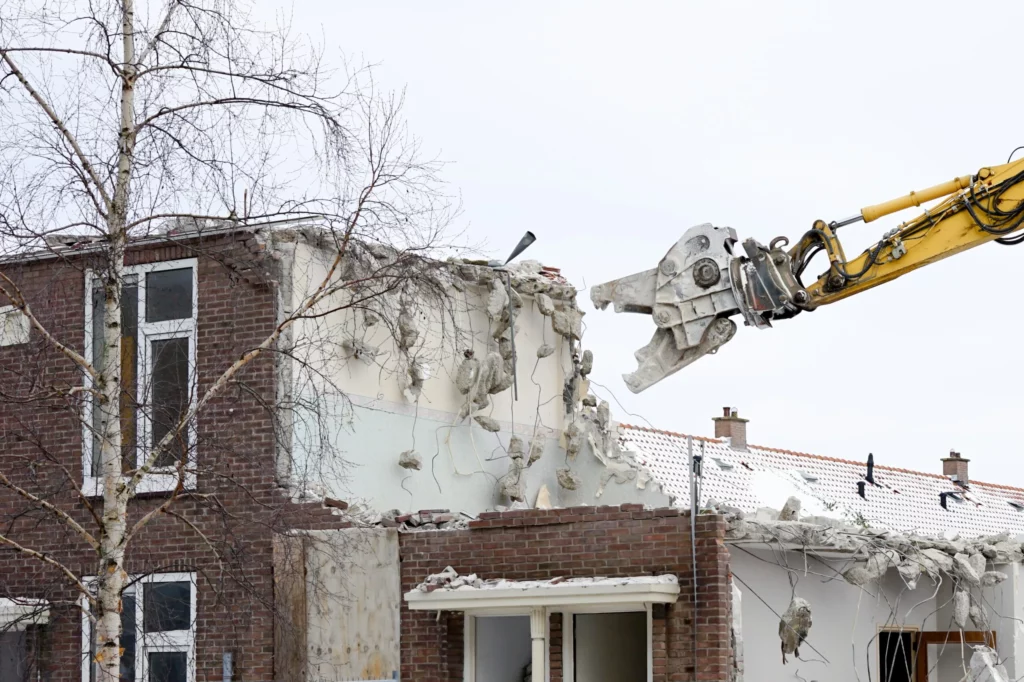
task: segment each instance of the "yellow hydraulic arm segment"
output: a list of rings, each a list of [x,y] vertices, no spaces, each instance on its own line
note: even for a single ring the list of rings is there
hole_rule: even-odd
[[[1024,159],[1002,165],[983,168],[976,173],[864,209],[852,218],[834,222],[816,221],[797,243],[787,250],[788,238],[778,236],[767,247],[752,239],[744,240],[740,251],[738,234],[732,228],[703,224],[688,229],[656,266],[658,267],[592,287],[591,298],[600,310],[613,303],[616,311],[649,314],[657,327],[651,343],[635,352],[639,369],[623,377],[631,391],[640,392],[705,355],[715,352],[733,337],[737,327],[732,317],[739,315],[746,325],[765,329],[775,320],[785,319],[856,294],[896,278],[915,269],[990,241],[1008,244],[1024,243]],[[944,197],[941,203],[884,234],[879,241],[855,258],[848,260],[836,232],[851,223],[867,222]],[[817,253],[826,253],[829,267],[816,281],[804,284],[803,274]]]
[[[811,229],[789,252],[794,273],[798,279],[816,251],[825,250],[829,259],[829,269],[814,282],[805,285],[809,298],[802,308],[811,309],[837,301],[896,278],[915,269],[995,239],[1010,244],[1024,240],[1024,236],[1010,236],[1024,228],[1024,159],[1015,162],[981,169],[975,176],[965,176],[903,197],[865,208],[854,218],[830,224],[818,220]],[[922,214],[898,226],[856,258],[847,261],[836,233],[840,227],[862,220],[866,222],[945,196],[949,198]]]

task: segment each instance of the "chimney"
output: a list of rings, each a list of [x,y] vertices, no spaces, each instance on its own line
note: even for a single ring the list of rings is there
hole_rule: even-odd
[[[961,453],[951,450],[948,457],[942,458],[943,466],[943,475],[948,477],[962,485],[968,485],[969,481],[968,476],[968,464],[970,460],[961,457]]]
[[[728,438],[733,449],[747,451],[747,425],[748,419],[743,419],[738,416],[738,412],[735,408],[723,407],[723,416],[713,418],[715,425],[715,438]]]

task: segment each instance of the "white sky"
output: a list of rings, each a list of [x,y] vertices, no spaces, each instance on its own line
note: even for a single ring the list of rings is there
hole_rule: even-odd
[[[452,162],[445,177],[462,194],[469,235],[503,258],[527,228],[539,237],[526,256],[557,266],[581,288],[653,267],[686,229],[704,221],[726,226],[766,243],[778,234],[797,239],[816,218],[841,219],[863,207],[1001,162],[1024,140],[1024,94],[1016,77],[1024,3],[998,0],[973,7],[965,2],[479,2],[334,2],[304,0],[292,7],[296,29],[324,34],[328,44],[379,65],[376,78],[386,88],[407,87],[407,120],[428,151]],[[743,327],[723,350],[635,397],[619,378],[636,367],[632,352],[647,342],[655,327],[648,317],[594,311],[584,290],[585,344],[596,352],[595,380],[609,387],[627,409],[660,428],[711,435],[711,417],[730,404],[750,419],[750,442],[857,460],[874,451],[877,463],[941,472],[940,457],[954,447],[970,458],[973,478],[1024,486],[1024,466],[1017,457],[1024,429],[1020,395],[1024,369],[1015,358],[1024,251],[990,244],[871,291],[761,332]],[[841,232],[851,256],[907,216],[901,215]],[[645,423],[615,408],[619,420]]]

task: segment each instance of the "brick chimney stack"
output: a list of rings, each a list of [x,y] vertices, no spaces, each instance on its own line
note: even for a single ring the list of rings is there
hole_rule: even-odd
[[[961,457],[961,453],[951,450],[948,457],[942,458],[943,466],[943,475],[949,477],[953,480],[963,485],[969,484],[968,471],[968,464],[970,460]]]
[[[747,425],[748,419],[740,418],[736,409],[728,407],[723,407],[723,416],[713,418],[715,425],[715,438],[727,438],[730,442],[732,448],[743,451],[747,451]]]

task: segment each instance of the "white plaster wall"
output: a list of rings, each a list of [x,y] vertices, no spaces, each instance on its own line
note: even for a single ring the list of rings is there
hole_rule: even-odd
[[[530,616],[509,616],[507,617],[480,617],[475,619],[476,655],[476,682],[522,682],[524,668],[531,662]]]
[[[566,459],[563,432],[567,425],[562,395],[566,372],[572,369],[569,342],[552,331],[550,320],[539,313],[532,296],[523,296],[524,304],[516,319],[518,400],[514,400],[512,388],[491,397],[492,405],[481,412],[501,422],[502,430],[495,435],[468,419],[456,425],[455,418],[466,399],[454,385],[454,376],[467,348],[483,359],[490,348],[489,325],[485,310],[487,288],[474,286],[454,293],[454,315],[422,305],[417,312],[421,338],[410,354],[430,365],[430,374],[417,404],[404,398],[398,378],[405,359],[384,323],[365,328],[360,311],[343,310],[297,324],[293,332],[294,352],[317,371],[292,370],[293,392],[302,407],[294,411],[290,474],[295,485],[345,499],[368,499],[377,510],[443,508],[474,514],[510,501],[499,493],[498,482],[508,471],[507,443],[514,432],[528,444],[536,434],[545,437],[545,455],[526,472],[527,501],[531,506],[545,484],[555,506],[640,502],[655,506],[668,505],[667,495],[638,488],[635,481],[608,482],[602,495],[597,495],[605,468],[586,445],[574,460]],[[293,310],[327,273],[329,254],[300,243],[295,244],[291,300]],[[339,344],[350,335],[380,349],[381,354],[373,364],[347,357]],[[583,480],[576,492],[560,488],[554,470],[568,466]],[[421,471],[399,468],[399,454],[413,449],[424,459]],[[545,342],[556,347],[556,353],[538,360],[536,350]],[[325,311],[337,306],[337,300],[320,306]],[[317,376],[321,371],[330,381]]]
[[[934,587],[926,577],[921,580],[916,590],[908,591],[893,570],[878,584],[869,584],[861,588],[846,583],[833,569],[843,569],[842,561],[829,565],[810,557],[805,563],[801,554],[761,550],[748,554],[735,546],[730,546],[732,571],[742,595],[743,650],[746,679],[761,682],[807,681],[828,682],[865,682],[869,679],[878,681],[876,633],[881,626],[915,626],[922,629],[936,629]],[[813,622],[807,642],[821,653],[817,653],[806,643],[800,650],[802,661],[789,657],[789,664],[782,665],[779,635],[779,615],[784,613],[791,599],[791,590],[786,570],[781,564],[787,563],[796,583],[796,594],[810,602]],[[867,673],[869,663],[871,667],[870,679]]]

